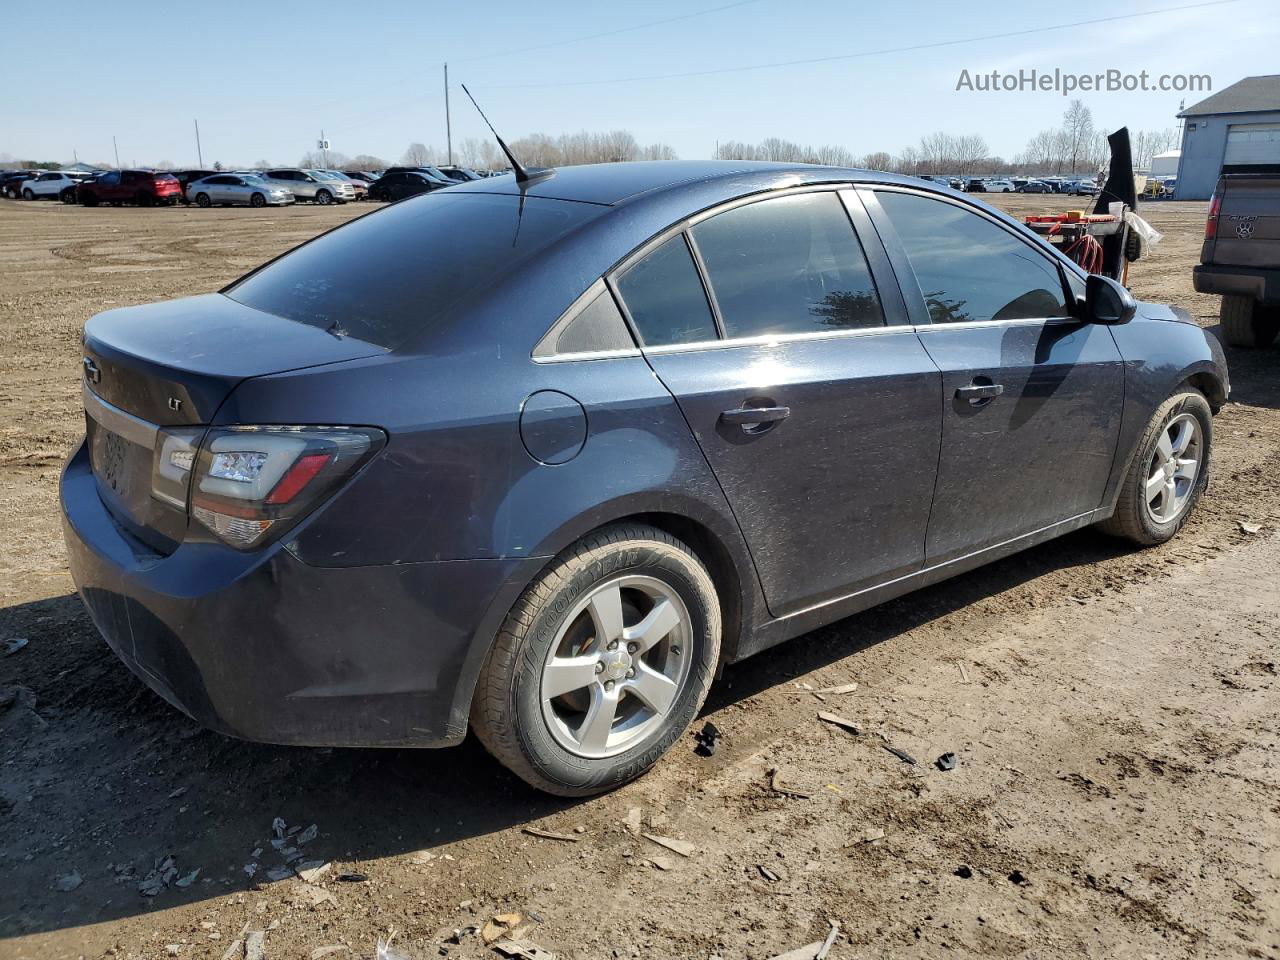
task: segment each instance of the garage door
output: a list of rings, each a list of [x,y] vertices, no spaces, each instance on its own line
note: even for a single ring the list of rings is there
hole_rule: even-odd
[[[1280,164],[1280,124],[1241,124],[1228,126],[1226,149],[1224,159],[1224,165],[1261,164]]]

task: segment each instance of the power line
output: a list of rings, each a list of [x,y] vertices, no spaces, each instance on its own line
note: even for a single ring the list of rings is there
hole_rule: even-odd
[[[602,32],[543,43],[501,52],[490,53],[468,58],[454,59],[454,63],[468,63],[501,57],[506,57],[547,48],[608,37],[649,27],[672,23],[727,10],[759,2],[761,0],[738,0],[725,5],[646,22]]]
[[[537,83],[503,84],[488,85],[487,89],[521,89],[605,85],[675,79],[681,79],[840,61],[933,49],[987,41],[1020,37],[1035,34],[1113,22],[1181,11],[1239,3],[1243,0],[1206,0],[1202,2],[1132,13],[979,36],[819,57],[672,73],[601,79]]]

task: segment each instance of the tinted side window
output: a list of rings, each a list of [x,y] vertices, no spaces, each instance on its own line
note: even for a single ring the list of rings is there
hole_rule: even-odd
[[[934,323],[1064,317],[1068,315],[1057,265],[1001,227],[953,204],[904,193],[880,192],[878,198],[906,250]]]
[[[749,337],[769,334],[825,331],[884,325],[884,317],[865,256],[839,197],[833,191],[789,196],[753,203],[724,212],[694,227],[692,231],[723,320],[726,337]]]
[[[634,323],[644,343],[649,346],[677,344],[717,339],[717,332],[705,292],[683,234],[679,234],[665,242],[629,268],[618,280],[618,288]]]

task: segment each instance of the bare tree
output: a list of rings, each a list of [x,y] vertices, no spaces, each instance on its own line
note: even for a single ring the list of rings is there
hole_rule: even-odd
[[[1087,158],[1089,147],[1094,131],[1094,126],[1091,112],[1081,99],[1077,98],[1072,100],[1063,118],[1063,130],[1065,150],[1063,160],[1069,164],[1071,174],[1076,173],[1079,165]]]
[[[961,136],[955,139],[953,156],[955,171],[966,175],[973,172],[981,162],[989,159],[989,148],[984,138],[978,134],[970,134]]]
[[[350,159],[348,169],[370,171],[380,171],[385,169],[388,165],[385,160],[375,155],[359,154]]]
[[[412,142],[406,149],[401,159],[401,163],[406,166],[424,166],[432,164],[435,158],[435,150],[419,142]]]
[[[304,153],[299,161],[298,166],[303,169],[336,169],[349,165],[349,159],[345,154],[332,150],[322,152],[317,150]]]
[[[868,154],[862,158],[861,165],[868,169],[888,171],[892,164],[892,157],[886,152],[881,151]]]

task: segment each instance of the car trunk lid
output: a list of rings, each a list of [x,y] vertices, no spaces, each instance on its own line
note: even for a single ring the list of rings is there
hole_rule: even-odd
[[[187,526],[186,503],[159,495],[153,477],[160,446],[171,436],[196,438],[237,384],[253,377],[383,354],[386,349],[358,340],[335,336],[320,328],[276,317],[217,294],[109,311],[93,317],[86,326],[82,359],[87,433],[91,461],[101,498],[122,526],[152,550],[165,555],[175,549]]]
[[[1272,269],[1280,267],[1280,166],[1274,172],[1225,175],[1219,183],[1216,235],[1206,239],[1202,263]]]

